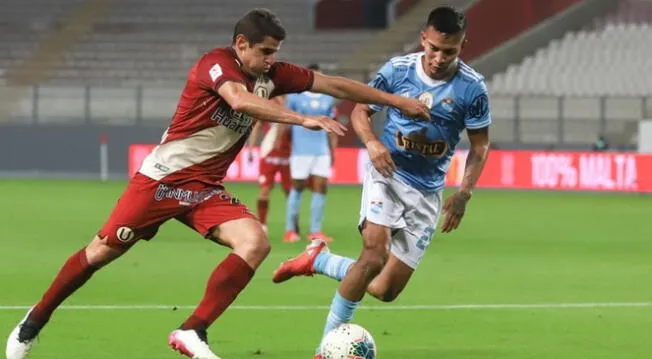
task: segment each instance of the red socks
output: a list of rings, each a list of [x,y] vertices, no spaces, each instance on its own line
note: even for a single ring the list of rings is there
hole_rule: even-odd
[[[29,317],[31,321],[41,325],[47,323],[55,309],[68,297],[84,284],[92,275],[97,270],[89,265],[86,256],[84,248],[71,256],[64,265],[38,304],[33,309]]]
[[[205,330],[227,309],[249,282],[254,275],[254,271],[240,256],[233,254],[229,254],[215,269],[212,273],[208,281],[205,294],[202,300],[191,316],[182,324],[181,329],[186,330],[192,329],[197,330]]]
[[[230,254],[215,268],[209,279],[204,297],[194,312],[183,324],[181,329],[186,330],[190,329],[205,330],[226,310],[248,284],[254,274],[254,270],[240,257],[234,254]],[[90,279],[96,269],[88,265],[84,248],[70,257],[64,265],[40,301],[33,309],[29,317],[30,321],[41,326],[45,325],[56,308],[68,297]]]
[[[266,224],[269,204],[269,200],[266,200],[258,199],[257,204],[257,211],[260,222],[264,225]]]

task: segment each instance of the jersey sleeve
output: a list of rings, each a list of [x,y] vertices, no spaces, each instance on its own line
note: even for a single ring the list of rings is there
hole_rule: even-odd
[[[392,93],[392,84],[393,74],[394,70],[391,61],[388,61],[377,73],[373,80],[369,82],[369,86],[373,87],[382,91]],[[382,110],[384,106],[373,104],[369,105],[372,110],[378,112]]]
[[[295,96],[291,94],[286,97],[286,102],[285,104],[287,108],[291,110],[296,112],[295,100]]]
[[[205,89],[210,89],[216,92],[223,83],[227,81],[231,81],[246,84],[246,80],[244,75],[234,59],[226,55],[218,54],[220,55],[206,55],[199,61],[195,70],[195,76],[201,87]]]
[[[466,91],[466,100],[467,98],[466,106],[467,106],[464,119],[465,127],[468,129],[478,129],[488,127],[492,122],[489,106],[488,90],[484,82],[485,81],[478,81],[469,86]]]
[[[270,77],[274,84],[273,96],[291,93],[299,93],[310,90],[312,87],[314,79],[314,74],[312,70],[284,62],[277,62],[270,73]]]
[[[335,119],[337,118],[337,108],[335,103],[333,103],[331,109],[329,116],[330,118]]]

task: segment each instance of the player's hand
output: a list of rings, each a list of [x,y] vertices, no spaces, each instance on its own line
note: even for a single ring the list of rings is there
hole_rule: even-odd
[[[471,193],[457,191],[447,198],[443,206],[443,211],[446,215],[441,228],[442,233],[448,233],[458,228],[466,210],[466,206],[471,197]]]
[[[401,97],[398,107],[402,113],[409,117],[414,118],[418,118],[426,121],[430,121],[430,110],[427,105],[426,105],[417,99],[413,98],[409,98]]]
[[[340,136],[343,136],[347,130],[346,126],[331,118],[326,116],[306,116],[302,124],[302,126],[308,129],[315,130],[320,130],[322,129],[329,133],[334,133]]]
[[[388,150],[379,140],[373,140],[368,142],[366,146],[370,160],[375,169],[382,175],[388,178],[392,176],[396,168],[395,164]]]

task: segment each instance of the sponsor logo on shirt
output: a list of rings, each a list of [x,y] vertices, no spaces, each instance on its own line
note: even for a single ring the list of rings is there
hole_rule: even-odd
[[[408,152],[415,152],[427,157],[441,157],[448,151],[448,146],[446,142],[442,140],[431,141],[426,137],[427,128],[423,128],[419,131],[412,131],[407,136],[398,131],[396,133],[396,142],[397,146]]]

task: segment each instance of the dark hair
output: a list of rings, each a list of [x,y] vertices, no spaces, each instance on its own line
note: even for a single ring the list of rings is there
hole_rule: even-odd
[[[255,44],[263,42],[265,37],[268,36],[273,38],[278,41],[284,40],[286,36],[286,32],[277,15],[276,15],[270,10],[262,8],[258,8],[250,11],[236,23],[233,35],[233,43],[235,43],[237,35],[244,35],[252,47]]]
[[[309,64],[307,68],[314,71],[320,71],[320,67],[319,64],[315,63]]]
[[[432,26],[437,31],[446,34],[456,34],[466,31],[467,25],[466,19],[463,13],[452,7],[448,6],[441,6],[443,7],[438,7],[431,11],[428,17],[427,26]]]

